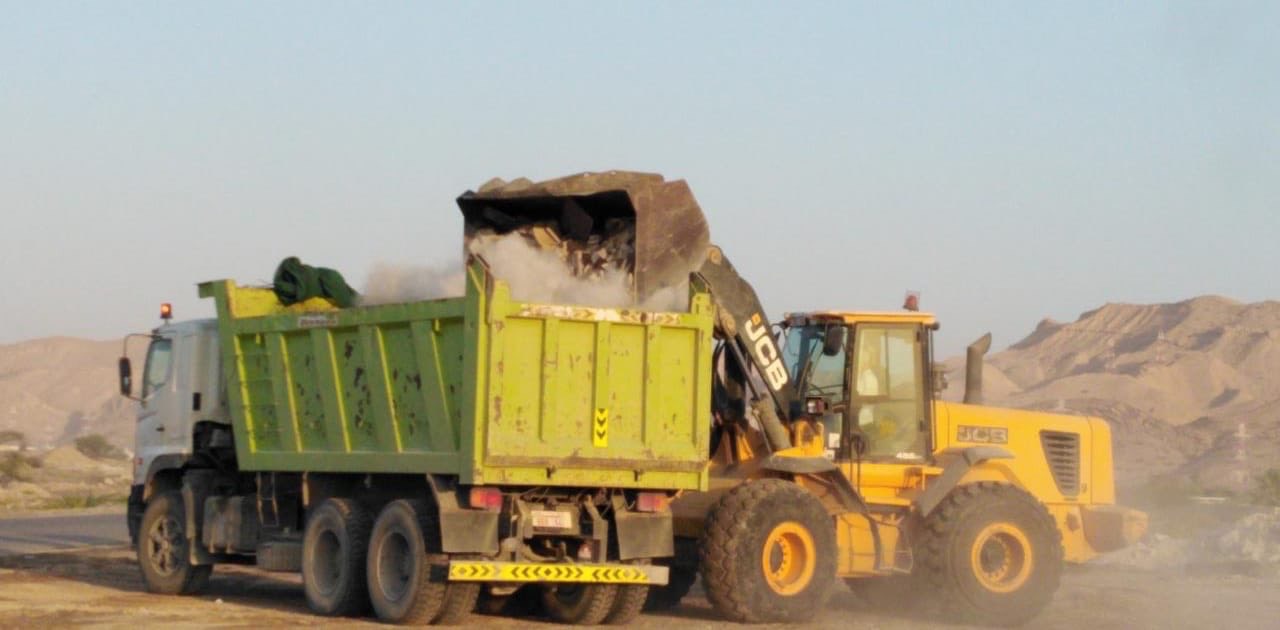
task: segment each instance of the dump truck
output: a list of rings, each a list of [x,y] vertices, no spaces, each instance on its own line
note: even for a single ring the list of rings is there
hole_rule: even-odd
[[[715,307],[713,378],[713,463],[709,490],[685,492],[673,502],[676,553],[669,561],[670,583],[651,592],[651,608],[677,604],[700,574],[709,601],[723,617],[740,622],[797,622],[813,617],[838,579],[873,603],[917,608],[928,605],[950,618],[995,625],[1022,625],[1041,611],[1056,591],[1064,562],[1079,562],[1132,543],[1145,534],[1146,514],[1115,505],[1111,435],[1105,420],[980,406],[981,343],[970,351],[967,403],[943,402],[933,354],[937,317],[925,313],[818,311],[788,314],[777,328],[771,325],[753,287],[738,273],[722,249],[711,244],[704,217],[687,186],[673,187],[655,175],[612,172],[579,175],[542,182],[497,182],[471,197],[465,207],[469,237],[485,229],[511,230],[557,217],[561,227],[600,225],[620,216],[628,220],[615,226],[632,232],[636,263],[631,267],[640,299],[690,279],[709,291]],[[554,248],[558,239],[539,240]]]
[[[379,620],[395,623],[453,623],[471,612],[482,589],[498,598],[528,584],[536,588],[547,614],[561,623],[624,623],[639,613],[651,585],[665,585],[673,547],[671,500],[678,492],[708,489],[713,308],[705,287],[689,286],[684,310],[661,312],[522,301],[474,255],[465,268],[465,296],[340,309],[319,296],[286,306],[270,288],[242,286],[228,279],[199,284],[199,296],[213,300],[217,318],[175,322],[166,306],[162,325],[141,336],[149,343],[136,397],[128,351],[119,363],[121,393],[139,401],[134,479],[126,516],[146,588],[153,593],[199,593],[217,563],[251,563],[265,570],[300,572],[307,603],[319,615],[357,615],[371,607]]]

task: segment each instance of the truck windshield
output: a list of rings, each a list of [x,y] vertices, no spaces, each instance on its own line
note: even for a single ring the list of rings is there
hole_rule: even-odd
[[[164,338],[155,338],[149,347],[146,362],[141,396],[144,400],[167,382],[170,372],[172,343],[170,339]]]
[[[840,346],[839,351],[833,355],[823,354],[823,347],[827,332],[834,324],[793,326],[787,330],[782,352],[784,361],[794,382],[804,397],[821,396],[833,402],[839,402],[844,400],[846,356],[844,344]]]

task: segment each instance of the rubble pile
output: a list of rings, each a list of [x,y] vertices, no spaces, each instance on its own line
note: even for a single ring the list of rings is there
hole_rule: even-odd
[[[491,229],[478,230],[471,238],[468,248],[471,253],[481,253],[496,240],[516,235],[530,245],[544,252],[552,252],[558,257],[573,278],[597,280],[611,279],[617,274],[624,274],[629,287],[634,285],[635,246],[635,224],[633,220],[613,218],[605,222],[603,231],[599,233],[593,232],[581,238],[564,238],[553,223],[543,223],[526,225],[502,235]]]
[[[1196,551],[1196,559],[1205,562],[1246,563],[1250,564],[1269,565],[1280,568],[1280,507],[1247,516],[1225,530],[1212,533],[1201,538]]]
[[[1123,567],[1145,570],[1160,570],[1173,569],[1217,573],[1271,574],[1280,571],[1280,507],[1250,514],[1227,526],[1215,529],[1191,539],[1181,539],[1158,533],[1151,534],[1147,539],[1122,550],[1102,555],[1093,562],[1098,565]]]

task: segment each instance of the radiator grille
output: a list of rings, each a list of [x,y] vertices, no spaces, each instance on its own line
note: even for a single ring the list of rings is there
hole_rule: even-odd
[[[1079,494],[1080,488],[1080,435],[1076,433],[1071,433],[1052,431],[1041,431],[1040,435],[1042,447],[1052,475],[1059,490],[1063,495],[1073,497]]]

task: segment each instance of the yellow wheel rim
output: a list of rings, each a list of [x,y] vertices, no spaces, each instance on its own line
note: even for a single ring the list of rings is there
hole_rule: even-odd
[[[790,596],[802,592],[810,583],[814,573],[816,561],[816,547],[812,536],[808,530],[797,522],[786,521],[773,528],[766,537],[761,559],[763,572],[769,588],[779,595]]]
[[[971,550],[971,566],[979,583],[987,590],[998,593],[1010,593],[1022,588],[1029,579],[1033,568],[1034,560],[1029,539],[1020,528],[1006,522],[997,522],[988,525],[976,537]]]

